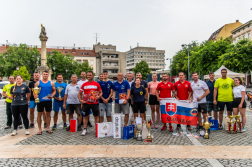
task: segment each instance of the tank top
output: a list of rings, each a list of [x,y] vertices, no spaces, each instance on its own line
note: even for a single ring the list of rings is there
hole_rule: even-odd
[[[52,99],[41,99],[44,97],[50,94],[51,94],[52,88],[51,83],[49,80],[47,83],[43,83],[40,79],[39,82],[39,86],[41,89],[39,95],[39,99],[41,102],[44,101],[52,101]]]

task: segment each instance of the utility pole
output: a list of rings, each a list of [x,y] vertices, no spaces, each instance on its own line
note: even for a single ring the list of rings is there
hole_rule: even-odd
[[[99,38],[99,36],[97,36],[101,33],[94,33],[95,35],[96,43],[97,45],[97,38]]]

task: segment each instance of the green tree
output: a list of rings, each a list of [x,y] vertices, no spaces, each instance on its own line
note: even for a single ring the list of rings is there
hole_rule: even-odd
[[[89,65],[88,61],[84,61],[83,63],[77,63],[75,60],[74,64],[76,64],[77,68],[76,67],[75,74],[79,77],[81,77],[81,72],[84,71],[87,73],[89,71],[93,71],[93,68],[90,66]]]
[[[240,72],[245,73],[252,70],[252,41],[245,39],[240,41],[234,45],[233,44],[229,45],[228,49],[227,49],[226,53],[221,56],[220,57],[220,64],[222,64],[231,70],[236,72]]]
[[[15,77],[18,75],[21,75],[24,81],[29,80],[30,80],[31,74],[30,75],[26,67],[24,66],[20,67],[20,68],[17,73],[17,70],[14,71],[12,75]]]
[[[147,74],[150,74],[151,70],[148,65],[146,61],[142,61],[138,63],[136,63],[136,65],[132,70],[135,74],[135,76],[137,72],[140,72],[142,74],[142,78],[145,79],[147,78]]]

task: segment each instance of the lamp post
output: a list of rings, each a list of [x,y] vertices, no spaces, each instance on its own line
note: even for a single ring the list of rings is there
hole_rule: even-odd
[[[186,49],[188,52],[188,80],[189,82],[190,74],[189,61],[189,52],[190,54],[189,50],[191,46],[195,46],[195,43],[191,44],[186,45],[188,44],[182,44],[182,46],[181,44],[182,48],[186,48]]]
[[[17,65],[16,69],[17,71],[17,76],[18,74],[19,67]]]
[[[172,58],[168,58],[165,60],[170,60],[170,83],[171,81],[172,76],[171,73],[171,64]]]
[[[55,66],[53,66],[54,74],[54,80],[55,78]]]
[[[67,77],[68,68],[67,70],[66,68],[66,80],[68,80]]]

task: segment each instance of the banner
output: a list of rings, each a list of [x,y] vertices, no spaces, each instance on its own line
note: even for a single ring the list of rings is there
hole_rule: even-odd
[[[171,123],[188,125],[197,126],[198,117],[198,113],[197,104],[198,103],[181,100],[181,101],[174,98],[165,98],[167,99],[163,99],[160,101],[161,117],[162,123]]]
[[[113,117],[113,128],[114,138],[121,138],[121,114],[114,114]]]

